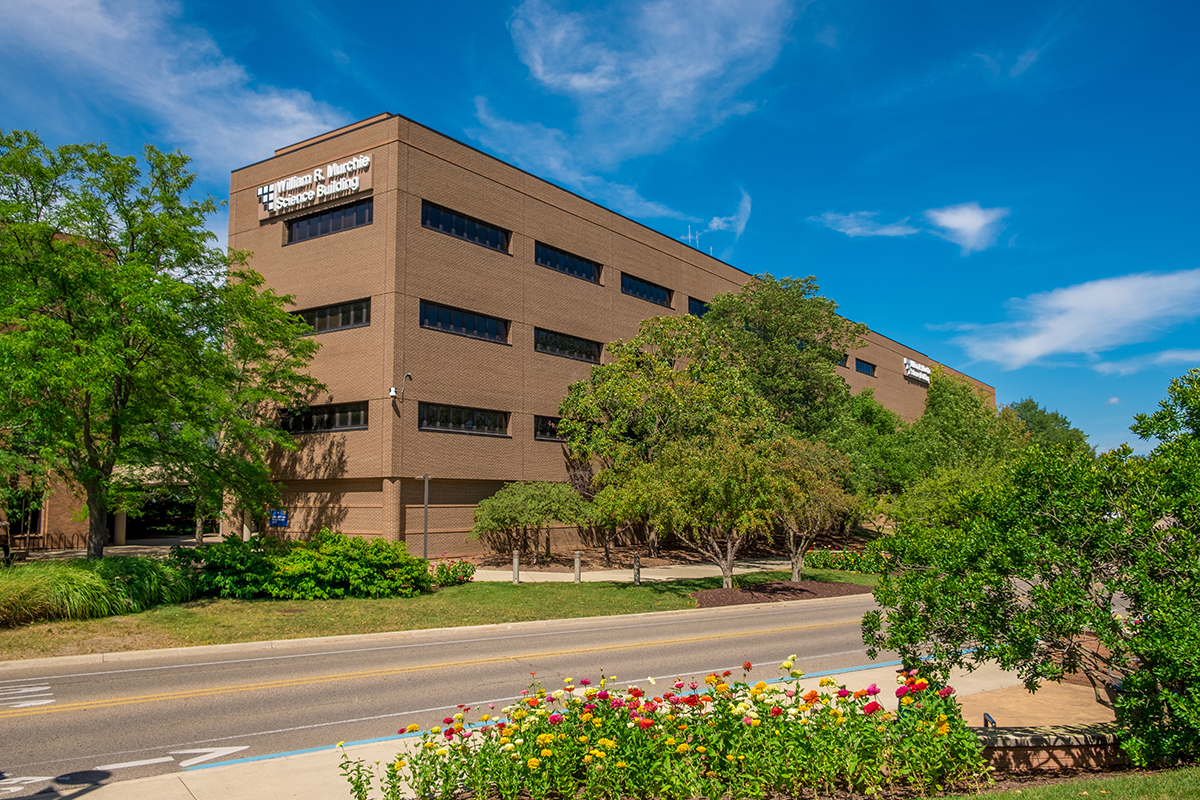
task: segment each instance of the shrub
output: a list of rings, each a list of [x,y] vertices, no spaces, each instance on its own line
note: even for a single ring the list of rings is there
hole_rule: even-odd
[[[460,585],[470,582],[473,578],[476,568],[474,563],[466,560],[448,561],[443,559],[438,562],[435,569],[433,581],[436,585],[443,587]]]
[[[85,619],[139,612],[158,604],[182,602],[194,596],[195,589],[189,577],[171,564],[147,557],[107,557],[102,559],[59,562],[31,562],[0,570],[0,625],[10,626],[42,620],[61,619]]]
[[[445,799],[462,796],[502,798],[659,798],[800,796],[849,790],[876,796],[897,791],[927,794],[961,784],[976,789],[989,779],[978,738],[965,726],[951,688],[936,688],[913,672],[900,675],[901,685],[887,701],[899,700],[899,714],[884,710],[878,686],[853,692],[823,677],[819,689],[803,693],[791,658],[783,663],[783,681],[728,681],[729,672],[709,674],[701,681],[675,681],[673,688],[655,696],[637,686],[618,689],[602,676],[597,687],[584,680],[550,692],[535,684],[495,720],[485,713],[472,725],[469,706],[421,734],[421,743],[409,761],[396,757],[380,778],[385,799],[399,798],[406,782],[416,797]],[[362,761],[353,761],[343,752],[341,767],[355,797],[365,800],[375,776]]]
[[[432,587],[427,561],[409,555],[404,544],[377,539],[369,540],[323,529],[307,542],[256,536],[246,543],[233,534],[217,545],[206,545],[193,549],[177,548],[174,557],[196,571],[196,584],[201,595],[229,598],[269,597],[292,600],[308,600],[350,597],[412,597]]]
[[[858,550],[820,550],[814,549],[807,552],[804,557],[805,568],[816,569],[842,570],[868,574],[877,574],[882,570],[884,561],[880,552],[874,549]]]

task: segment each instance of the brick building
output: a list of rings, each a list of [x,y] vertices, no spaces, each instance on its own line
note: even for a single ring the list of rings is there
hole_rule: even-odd
[[[653,316],[694,312],[719,292],[736,291],[750,274],[399,115],[383,114],[281,149],[271,158],[232,172],[229,246],[254,252],[250,263],[277,290],[292,294],[322,343],[311,371],[329,387],[308,415],[288,421],[303,447],[275,464],[285,488],[286,531],[295,535],[322,525],[361,535],[413,541],[424,532],[424,474],[430,476],[430,554],[477,549],[467,537],[475,504],[509,480],[565,480],[563,451],[552,430],[557,407],[569,383],[585,378],[605,342],[634,335],[641,320]],[[849,355],[843,375],[854,391],[872,386],[879,400],[909,421],[922,414],[931,358],[872,332],[865,347]]]

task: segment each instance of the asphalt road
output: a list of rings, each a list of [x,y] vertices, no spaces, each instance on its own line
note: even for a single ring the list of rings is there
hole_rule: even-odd
[[[858,630],[862,614],[874,606],[871,594],[812,601],[482,627],[123,654],[111,660],[56,659],[32,664],[0,662],[0,798],[28,796],[47,788],[50,777],[64,784],[122,780],[207,764],[392,736],[407,724],[435,725],[459,704],[503,706],[534,680],[553,690],[567,677],[598,679],[601,671],[622,683],[697,675],[752,662],[755,677],[776,678],[778,663],[795,652],[798,667],[809,674],[869,665]]]

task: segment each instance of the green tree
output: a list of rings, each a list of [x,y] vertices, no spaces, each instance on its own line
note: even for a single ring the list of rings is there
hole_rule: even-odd
[[[595,464],[597,492],[594,503],[601,518],[611,524],[630,523],[646,525],[653,553],[660,531],[675,533],[715,559],[729,579],[736,552],[748,538],[762,531],[760,507],[719,507],[720,499],[737,500],[728,487],[749,479],[755,453],[742,450],[771,435],[776,422],[772,407],[756,392],[722,333],[694,317],[680,316],[645,320],[636,338],[608,345],[613,362],[593,368],[589,379],[572,385],[560,407],[560,430],[573,457]],[[718,453],[730,460],[725,466],[715,461]],[[710,518],[696,516],[701,507]]]
[[[592,521],[591,505],[569,484],[552,482],[514,482],[507,484],[492,496],[481,501],[476,507],[472,535],[483,540],[490,540],[497,548],[512,549],[523,549],[529,533],[533,532],[533,564],[538,563],[540,533],[545,530],[545,555],[551,557],[550,523],[557,522],[572,525],[586,525]]]
[[[745,365],[747,377],[755,390],[770,402],[781,420],[805,435],[813,435],[827,427],[850,395],[847,385],[837,372],[837,366],[848,351],[863,346],[867,326],[847,321],[836,313],[837,304],[820,294],[815,277],[779,279],[765,273],[748,282],[739,292],[716,295],[703,318],[704,324],[721,332]]]
[[[1003,469],[1002,477],[953,496],[956,512],[905,521],[889,543],[890,557],[875,596],[882,610],[864,618],[864,638],[873,652],[896,649],[904,658],[931,657],[930,666],[943,674],[956,665],[972,668],[990,661],[1017,672],[1031,690],[1076,671],[1090,678],[1101,701],[1114,704],[1126,749],[1137,763],[1146,764],[1200,756],[1200,624],[1194,611],[1200,601],[1200,446],[1195,422],[1200,419],[1200,369],[1174,381],[1159,413],[1138,416],[1133,431],[1160,442],[1147,457],[1137,457],[1127,446],[1093,459],[1086,451],[1061,445],[1027,447]],[[1119,680],[1122,689],[1113,699],[1108,684]]]
[[[805,554],[821,533],[827,532],[858,515],[862,509],[862,503],[858,497],[846,491],[845,486],[850,470],[850,458],[819,443],[788,437],[779,437],[768,443],[766,455],[769,471],[776,484],[773,496],[777,522],[783,529],[791,560],[792,581],[801,581]]]
[[[850,466],[845,483],[852,492],[864,497],[873,497],[898,493],[915,478],[915,466],[907,448],[907,426],[901,418],[874,398],[874,390],[869,388],[849,398],[842,411],[820,435],[819,439],[849,457]]]
[[[188,157],[145,147],[143,168],[136,158],[113,155],[103,144],[67,145],[50,150],[31,132],[0,132],[0,383],[7,389],[0,401],[0,430],[19,430],[57,463],[57,471],[85,494],[89,519],[88,556],[100,557],[107,539],[107,513],[117,505],[136,505],[140,482],[148,477],[188,481],[211,508],[225,489],[251,505],[274,495],[263,456],[269,448],[293,446],[274,421],[279,406],[297,406],[320,385],[301,372],[318,345],[298,335],[304,328],[283,308],[291,299],[261,289],[261,277],[245,268],[245,253],[228,255],[216,247],[204,222],[218,207],[213,198],[186,199],[195,177],[187,171]]]
[[[1089,445],[1087,435],[1079,429],[1072,426],[1066,417],[1056,412],[1050,412],[1031,398],[1026,398],[1012,405],[1012,409],[1023,423],[1030,436],[1030,442],[1045,447],[1061,444],[1070,449],[1076,449],[1095,454],[1094,448]]]

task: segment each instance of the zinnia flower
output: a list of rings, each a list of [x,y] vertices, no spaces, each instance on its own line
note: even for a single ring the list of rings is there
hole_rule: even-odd
[[[955,691],[952,687],[946,686],[937,691],[937,693],[940,698],[945,699],[955,693]]]
[[[909,687],[905,686],[899,686],[896,691],[896,698],[902,698],[909,693]]]
[[[864,714],[869,716],[874,714],[881,710],[884,707],[876,701],[872,701],[864,706],[863,711]]]
[[[874,682],[866,690],[867,695],[874,696],[879,694],[880,690]]]
[[[744,671],[748,672],[752,670],[752,663],[748,661],[743,663],[742,667]]]

